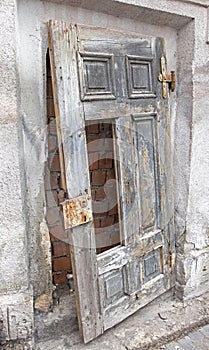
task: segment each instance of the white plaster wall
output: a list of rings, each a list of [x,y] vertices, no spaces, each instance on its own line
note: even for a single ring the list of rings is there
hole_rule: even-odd
[[[0,16],[1,26],[0,39],[1,43],[0,54],[0,74],[1,78],[0,85],[0,92],[1,96],[0,103],[0,134],[1,146],[0,161],[1,165],[0,170],[0,223],[1,227],[0,250],[0,281],[0,294],[5,293],[10,290],[14,291],[28,287],[28,280],[27,275],[28,271],[27,256],[27,243],[26,239],[21,186],[21,173],[19,161],[20,148],[19,147],[17,121],[17,89],[16,60],[15,25],[16,27],[16,9],[15,2],[13,0],[6,2],[0,1]]]
[[[209,201],[208,190],[209,186],[207,172],[209,163],[208,112],[207,92],[208,88],[208,74],[207,70],[208,54],[208,48],[206,44],[207,30],[207,11],[206,7],[184,1],[152,0],[113,0],[99,1],[69,0],[57,1],[19,0],[18,5],[19,43],[19,67],[21,90],[21,115],[23,121],[26,177],[27,183],[27,191],[30,245],[31,267],[31,276],[36,294],[43,292],[49,280],[44,252],[40,247],[41,238],[39,225],[44,219],[44,191],[43,186],[44,164],[47,157],[46,142],[45,78],[45,56],[47,48],[47,37],[46,24],[49,19],[65,20],[70,22],[100,26],[127,31],[133,31],[143,35],[161,36],[165,38],[167,50],[168,70],[175,69],[178,74],[177,92],[171,95],[171,133],[174,162],[174,180],[175,214],[177,245],[178,282],[182,293],[187,296],[200,293],[204,286],[208,286],[208,278],[203,269],[208,260],[208,215]],[[195,269],[193,264],[197,264],[199,268]]]
[[[207,11],[198,11],[195,22],[195,31],[196,35],[195,40],[194,57],[193,96],[193,108],[192,131],[191,166],[189,193],[187,224],[186,250],[188,259],[190,259],[190,265],[187,272],[188,280],[185,290],[185,295],[190,297],[201,294],[209,288],[209,263],[208,265],[209,257],[209,178],[208,174],[209,166],[209,101],[209,46],[205,43],[208,23]],[[186,259],[185,264],[188,264]]]
[[[143,35],[161,36],[165,38],[167,50],[168,70],[176,69],[178,76],[177,92],[171,95],[171,122],[174,163],[174,178],[175,211],[177,243],[177,286],[182,295],[189,297],[200,294],[209,289],[209,178],[208,174],[209,164],[209,123],[208,119],[209,109],[209,46],[205,43],[208,36],[207,8],[183,1],[153,0],[111,0],[94,1],[74,0],[57,1],[18,0],[18,24],[16,20],[16,0],[0,0],[1,41],[0,54],[0,138],[1,148],[0,159],[1,163],[0,174],[0,223],[1,227],[0,248],[0,320],[3,320],[5,340],[30,337],[33,324],[33,305],[30,281],[34,287],[34,294],[38,295],[51,289],[51,270],[48,233],[45,225],[44,168],[47,156],[46,141],[47,134],[46,125],[45,90],[45,58],[47,47],[47,35],[46,24],[49,19],[57,19],[127,31],[133,31]],[[9,319],[18,321],[11,326]],[[71,3],[85,8],[70,6]],[[25,318],[27,324],[24,329]]]
[[[33,321],[33,299],[29,289],[28,272],[27,237],[26,238],[24,194],[21,185],[24,179],[21,167],[21,155],[22,151],[18,125],[19,124],[17,112],[18,98],[18,80],[16,62],[16,4],[14,0],[4,1],[0,0],[0,20],[1,24],[0,39],[1,44],[0,49],[0,126],[0,231],[0,321],[2,326],[0,332],[0,343],[4,344],[5,341],[10,339],[25,338],[26,333],[30,338]]]

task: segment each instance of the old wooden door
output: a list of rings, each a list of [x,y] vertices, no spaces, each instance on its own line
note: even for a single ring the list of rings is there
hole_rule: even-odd
[[[69,231],[76,289],[78,315],[80,329],[86,343],[121,321],[170,288],[174,284],[173,270],[175,259],[174,247],[172,189],[170,154],[170,141],[168,100],[162,98],[162,85],[158,80],[161,58],[165,56],[163,39],[142,37],[135,34],[70,24],[62,22],[53,21],[49,22],[49,42],[56,115],[58,123],[58,130],[63,149],[68,197],[73,200],[68,206],[68,216],[66,226],[72,226]],[[91,211],[91,194],[86,143],[85,122],[89,120],[108,120],[113,123],[114,131],[113,139],[117,168],[120,235],[120,244],[99,255],[96,254],[94,228]],[[70,213],[80,202],[80,214],[75,218],[79,210]]]

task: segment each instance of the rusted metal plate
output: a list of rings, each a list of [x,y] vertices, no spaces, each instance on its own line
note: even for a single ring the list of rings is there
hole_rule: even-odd
[[[91,205],[91,198],[88,194],[88,196],[80,196],[76,198],[70,199],[68,199],[62,203],[61,204],[63,212],[65,229],[66,229],[78,226],[89,222],[93,220]]]

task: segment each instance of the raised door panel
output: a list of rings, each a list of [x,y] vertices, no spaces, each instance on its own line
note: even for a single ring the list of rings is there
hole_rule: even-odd
[[[167,103],[161,96],[161,87],[157,79],[157,73],[160,68],[160,59],[163,54],[163,40],[154,38],[142,38],[132,34],[122,33],[105,29],[76,26],[54,21],[50,23],[50,47],[55,99],[57,106],[56,115],[60,124],[60,133],[63,143],[68,194],[75,196],[89,194],[90,188],[84,126],[86,120],[111,119],[114,125],[114,138],[115,160],[118,183],[117,190],[118,194],[121,244],[97,256],[93,223],[87,223],[74,228],[69,232],[76,285],[76,295],[79,325],[86,343],[124,319],[171,287],[170,252],[174,247],[169,245],[173,225],[171,217],[167,226],[168,213],[166,207],[172,197],[167,198],[167,186],[170,182],[168,145],[170,141],[169,136],[169,117]]]

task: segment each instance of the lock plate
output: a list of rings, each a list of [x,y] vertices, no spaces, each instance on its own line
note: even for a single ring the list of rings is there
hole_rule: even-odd
[[[75,198],[65,200],[65,201],[60,204],[62,208],[64,220],[64,224],[65,228],[66,229],[78,226],[89,222],[93,220],[92,210],[91,205],[91,197],[88,195],[84,196],[80,196]]]

